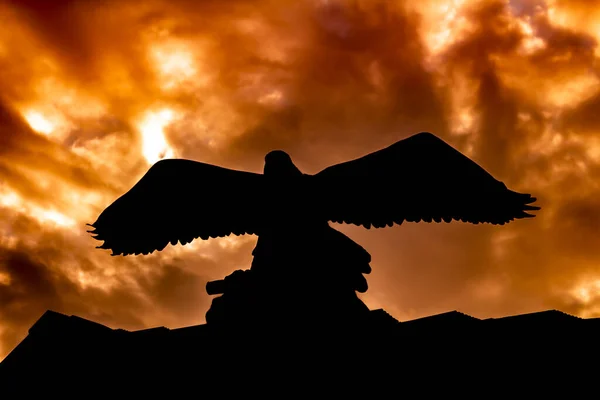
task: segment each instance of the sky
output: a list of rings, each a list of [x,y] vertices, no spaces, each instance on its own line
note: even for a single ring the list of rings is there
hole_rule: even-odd
[[[128,330],[159,326],[174,328],[202,323],[212,298],[205,293],[205,283],[249,267],[256,236],[229,237],[174,246],[148,256],[112,257],[85,231],[105,207],[135,184],[153,163],[163,158],[186,158],[261,173],[267,151],[285,149],[304,173],[315,173],[330,165],[367,154],[421,131],[430,131],[465,153],[511,189],[535,195],[542,209],[534,219],[519,220],[505,226],[420,223],[377,229],[333,224],[372,253],[373,272],[368,276],[369,291],[361,297],[370,308],[383,308],[400,321],[453,310],[484,318],[555,309],[585,318],[600,317],[600,78],[600,1],[596,0],[362,0],[165,0],[130,2],[112,0],[66,1],[0,0],[0,360],[24,337],[33,323],[48,309]]]

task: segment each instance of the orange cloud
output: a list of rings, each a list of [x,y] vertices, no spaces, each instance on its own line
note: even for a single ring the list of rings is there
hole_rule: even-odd
[[[278,147],[288,151],[306,173],[376,150],[419,131],[432,131],[474,159],[513,189],[536,194],[543,208],[536,219],[500,227],[418,224],[368,231],[352,226],[337,226],[372,253],[374,267],[364,299],[371,307],[384,307],[400,320],[456,308],[481,318],[552,308],[588,317],[600,315],[598,253],[600,198],[600,108],[598,1],[493,0],[401,1],[315,0],[293,1],[149,1],[142,4],[109,0],[90,2],[17,0],[0,4],[3,28],[0,37],[0,247],[0,358],[25,335],[30,325],[48,308],[131,330],[155,325],[178,326],[202,323],[211,299],[204,292],[204,283],[250,265],[254,237],[229,238],[169,247],[159,254],[141,257],[110,257],[84,232],[100,211],[128,189],[145,173],[151,163],[165,157],[180,157],[260,172],[265,153]]]

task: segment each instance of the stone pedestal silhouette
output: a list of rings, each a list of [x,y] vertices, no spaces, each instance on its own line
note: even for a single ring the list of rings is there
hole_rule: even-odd
[[[261,235],[253,252],[254,258],[250,270],[237,270],[223,280],[208,282],[206,291],[212,295],[221,294],[214,299],[205,319],[209,325],[232,326],[244,325],[245,330],[253,326],[270,329],[287,327],[295,330],[307,325],[318,326],[322,329],[345,327],[349,324],[360,324],[369,314],[369,309],[358,297],[356,292],[366,292],[367,283],[363,275],[371,272],[369,253],[345,235],[327,225],[318,231],[312,230],[310,237],[295,233],[283,236]]]

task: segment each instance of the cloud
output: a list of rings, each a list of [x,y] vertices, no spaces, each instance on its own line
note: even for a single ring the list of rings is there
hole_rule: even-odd
[[[582,316],[600,316],[597,258],[600,143],[598,109],[600,86],[598,72],[600,3],[596,1],[491,0],[360,1],[356,0],[149,1],[142,4],[108,0],[89,2],[4,1],[0,7],[4,29],[0,34],[0,220],[0,357],[6,354],[48,307],[128,330],[161,325],[173,327],[201,323],[211,298],[204,294],[204,283],[250,265],[255,236],[230,238],[169,247],[160,253],[145,257],[109,257],[85,231],[87,224],[143,175],[152,162],[163,157],[181,157],[259,172],[266,152],[278,148],[290,153],[298,167],[309,173],[378,149],[420,131],[431,131],[464,152],[512,189],[535,194],[543,208],[536,219],[499,227],[452,224],[410,224],[378,230],[336,225],[373,254],[373,270],[364,299],[372,307],[384,307],[401,320],[454,309],[484,317],[556,308]]]

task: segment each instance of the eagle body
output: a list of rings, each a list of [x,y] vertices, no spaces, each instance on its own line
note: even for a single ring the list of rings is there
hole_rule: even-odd
[[[340,232],[330,227],[327,221],[319,216],[314,205],[316,201],[315,193],[310,190],[312,176],[303,173],[296,167],[288,154],[280,150],[274,150],[265,156],[264,176],[270,189],[271,218],[260,231],[256,247],[253,251],[253,259],[251,270],[268,281],[270,276],[288,282],[284,290],[290,290],[289,286],[311,287],[316,291],[317,286],[323,288],[317,292],[355,291],[362,292],[367,291],[367,282],[362,274],[370,272],[370,254],[362,247]]]

